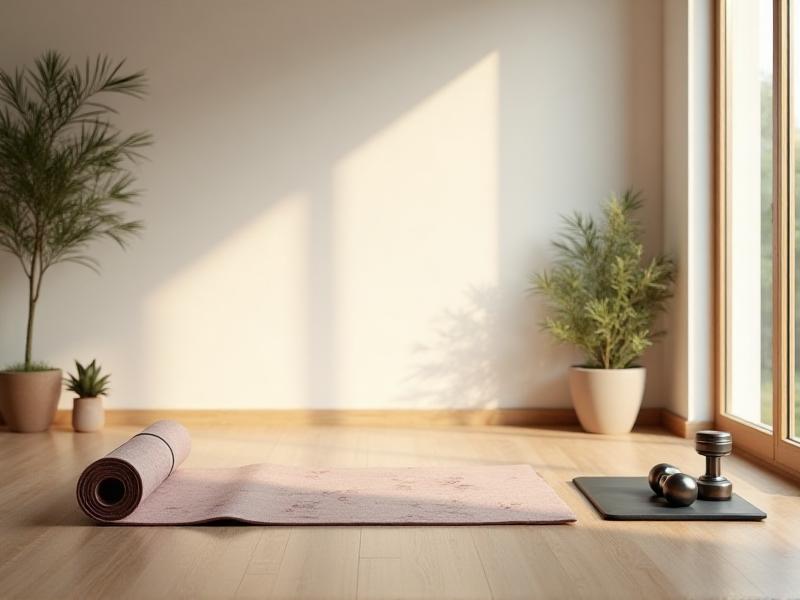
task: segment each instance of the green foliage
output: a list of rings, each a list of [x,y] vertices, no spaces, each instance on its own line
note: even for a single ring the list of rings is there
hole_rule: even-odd
[[[628,368],[662,332],[653,332],[654,322],[670,297],[674,273],[674,263],[662,255],[647,261],[643,260],[642,228],[632,215],[641,207],[640,194],[627,191],[621,198],[614,196],[603,205],[603,220],[600,225],[592,218],[577,213],[564,219],[565,227],[553,244],[557,254],[556,265],[549,271],[534,275],[533,288],[544,297],[551,313],[542,325],[556,340],[576,345],[586,356],[586,366],[600,368]]]
[[[34,361],[27,363],[23,362],[15,363],[5,368],[3,372],[37,372],[54,370],[57,368],[44,362]]]
[[[69,374],[67,381],[67,390],[75,393],[81,398],[106,396],[110,390],[109,383],[110,374],[100,375],[101,367],[96,365],[96,360],[93,360],[89,365],[84,366],[76,360],[75,362],[77,375]]]
[[[100,239],[110,239],[124,247],[129,237],[142,229],[142,222],[127,219],[120,208],[131,203],[137,195],[129,164],[140,157],[139,150],[151,143],[151,135],[142,132],[123,135],[109,120],[117,111],[106,103],[110,94],[143,98],[146,82],[143,73],[122,74],[123,62],[113,63],[106,57],[87,60],[83,66],[74,65],[55,51],[48,51],[36,60],[33,67],[18,69],[11,73],[0,70],[0,247],[17,257],[28,279],[28,322],[25,362],[30,365],[34,310],[39,297],[43,275],[56,263],[73,262],[97,270],[98,264],[87,252],[90,243]]]

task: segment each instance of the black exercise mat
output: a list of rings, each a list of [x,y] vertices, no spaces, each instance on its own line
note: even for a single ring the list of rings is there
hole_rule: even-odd
[[[697,500],[689,507],[669,507],[663,498],[657,498],[649,487],[647,477],[576,477],[573,482],[603,516],[606,520],[660,520],[755,521],[764,519],[767,515],[756,507],[734,493],[730,501],[713,501]]]

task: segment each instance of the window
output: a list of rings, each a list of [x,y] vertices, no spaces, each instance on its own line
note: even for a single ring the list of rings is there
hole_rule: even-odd
[[[716,418],[719,427],[733,432],[738,447],[789,470],[800,472],[800,358],[795,350],[800,344],[800,256],[796,239],[800,240],[800,194],[795,182],[800,174],[800,133],[794,123],[800,124],[800,93],[795,93],[796,82],[800,82],[800,44],[795,44],[795,37],[800,38],[800,0],[719,0],[716,18],[717,50],[717,265],[718,397]]]
[[[730,2],[726,14],[728,82],[728,111],[727,149],[729,170],[728,237],[726,250],[730,267],[728,276],[730,321],[729,341],[730,389],[726,399],[728,412],[750,423],[769,428],[773,422],[772,347],[772,271],[773,121],[773,102],[772,0],[759,0],[744,2]]]

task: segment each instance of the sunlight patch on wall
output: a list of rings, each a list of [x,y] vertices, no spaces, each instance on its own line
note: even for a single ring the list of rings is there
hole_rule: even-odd
[[[305,195],[296,193],[277,202],[147,297],[145,308],[147,363],[147,398],[138,401],[154,407],[193,408],[283,408],[305,405],[308,280],[308,203]]]
[[[333,169],[334,225],[337,337],[335,347],[338,397],[354,407],[410,407],[423,401],[407,391],[413,375],[416,348],[438,338],[435,324],[443,311],[458,310],[465,301],[465,291],[474,285],[492,285],[497,281],[497,198],[498,54],[491,53],[340,160]]]

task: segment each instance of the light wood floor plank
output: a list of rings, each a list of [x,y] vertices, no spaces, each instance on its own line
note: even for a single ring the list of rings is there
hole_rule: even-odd
[[[483,565],[488,584],[495,598],[514,599],[541,598],[558,598],[570,587],[571,577],[549,545],[543,542],[541,527],[532,526],[526,535],[520,535],[518,529],[501,526],[479,528],[472,528],[471,534]]]
[[[300,527],[292,528],[270,597],[278,599],[290,598],[307,599],[351,599],[357,597],[358,571],[358,557],[361,529],[357,527]]]
[[[735,490],[770,514],[764,523],[603,522],[570,481],[576,475],[644,475],[655,462],[669,461],[696,475],[703,470],[703,459],[695,453],[690,442],[650,429],[622,436],[595,436],[570,428],[556,430],[498,426],[456,427],[437,425],[429,427],[211,427],[193,428],[193,450],[185,466],[228,466],[264,462],[311,466],[398,466],[530,463],[579,516],[576,524],[564,526],[418,527],[257,527],[231,526],[126,528],[94,526],[78,512],[74,497],[75,482],[82,468],[137,433],[138,427],[109,427],[103,433],[80,435],[64,430],[32,435],[0,434],[0,597],[5,598],[283,598],[679,598],[797,598],[800,594],[800,488],[735,456],[723,460],[723,470],[734,482]]]
[[[362,532],[362,549],[359,570],[358,589],[360,598],[421,598],[442,599],[490,598],[491,594],[481,561],[471,537],[470,527],[398,527],[394,528],[364,528]]]
[[[277,527],[273,528],[260,528],[260,536],[259,541],[247,565],[245,573],[236,591],[236,598],[263,598],[271,593],[276,581],[290,535],[291,529],[286,527]]]

